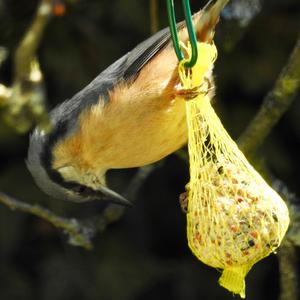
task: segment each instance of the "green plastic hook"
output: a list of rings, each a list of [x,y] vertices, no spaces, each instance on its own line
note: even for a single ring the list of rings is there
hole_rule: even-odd
[[[185,62],[184,66],[187,68],[192,68],[195,64],[197,60],[198,54],[197,44],[197,40],[195,32],[193,25],[191,12],[190,7],[189,0],[182,0],[182,4],[183,6],[186,24],[187,28],[192,49],[192,53],[190,61]],[[174,0],[167,0],[167,6],[169,25],[173,44],[178,60],[180,61],[184,59],[184,56],[181,49],[178,36],[176,22],[174,7]]]

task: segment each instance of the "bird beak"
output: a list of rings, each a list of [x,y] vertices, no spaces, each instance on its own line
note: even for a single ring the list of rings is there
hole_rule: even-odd
[[[100,191],[103,195],[103,197],[104,199],[113,203],[125,206],[132,206],[132,203],[130,202],[125,198],[119,194],[106,187],[102,186],[100,189]]]

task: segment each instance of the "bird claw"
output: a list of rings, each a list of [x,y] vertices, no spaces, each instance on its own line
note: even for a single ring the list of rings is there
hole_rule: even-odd
[[[180,86],[176,90],[176,96],[184,98],[186,100],[191,100],[195,98],[200,94],[199,89],[201,87],[197,87],[189,89],[184,88]]]
[[[214,88],[213,84],[212,84],[210,79],[205,77],[203,83],[200,85],[193,88],[187,88],[183,87],[181,83],[175,86],[175,95],[179,97],[181,97],[188,101],[193,99],[197,97],[198,95],[202,95],[206,96],[209,92],[213,90]]]

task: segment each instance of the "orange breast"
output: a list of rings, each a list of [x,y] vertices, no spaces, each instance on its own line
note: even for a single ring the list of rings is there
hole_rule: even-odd
[[[99,103],[81,115],[79,130],[75,133],[56,145],[54,151],[54,167],[57,168],[70,163],[83,170],[99,170],[115,168],[125,168],[141,166],[157,161],[181,147],[187,140],[187,130],[185,116],[185,104],[183,100],[175,98],[174,87],[178,81],[177,72],[177,59],[172,48],[166,48],[141,71],[137,79],[131,84],[126,83],[120,84],[110,93],[110,102],[105,105],[103,99],[99,99]]]

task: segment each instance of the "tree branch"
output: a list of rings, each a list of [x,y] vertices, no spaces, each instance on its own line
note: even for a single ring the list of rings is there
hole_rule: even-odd
[[[12,128],[21,133],[28,132],[34,123],[38,123],[42,126],[44,130],[51,130],[48,114],[46,110],[45,99],[46,98],[43,83],[43,76],[36,55],[37,49],[41,41],[44,30],[52,15],[52,0],[42,0],[39,5],[33,21],[20,43],[15,53],[14,60],[14,67],[15,71],[13,84],[11,88],[2,86],[2,90],[9,90],[9,93],[2,93],[0,96],[0,106],[5,108],[4,119]]]
[[[136,201],[138,192],[145,181],[148,177],[154,170],[160,166],[160,163],[156,163],[139,168],[130,183],[127,189],[124,194],[125,197],[133,203]],[[123,206],[113,204],[109,204],[103,211],[100,216],[95,216],[93,219],[93,223],[98,230],[102,233],[107,227],[107,226],[117,221],[122,217],[125,212],[127,208]]]
[[[296,43],[296,44],[286,65],[283,69],[276,82],[274,87],[266,96],[259,111],[258,112],[239,139],[239,146],[246,156],[251,156],[261,145],[269,134],[272,129],[289,107],[297,94],[300,86],[300,33]]]
[[[7,87],[4,85],[0,84],[0,109],[6,106],[7,104],[7,100],[10,96],[11,98],[11,89]]]
[[[52,14],[52,5],[50,0],[42,0],[39,5],[34,19],[32,23],[25,34],[18,47],[15,53],[14,59],[15,69],[15,80],[27,81],[29,79],[31,71],[31,64],[32,60],[36,57],[36,52],[40,44],[43,34],[45,28],[49,21]]]
[[[158,1],[156,0],[149,0],[150,10],[150,33],[153,34],[157,32],[159,28],[158,19]]]
[[[39,205],[33,205],[23,202],[5,194],[6,193],[0,192],[0,202],[13,210],[16,210],[32,214],[49,222],[56,227],[63,230],[69,237],[69,243],[75,246],[79,246],[89,250],[92,248],[92,243],[91,239],[95,235],[97,231],[103,232],[109,224],[113,223],[120,219],[125,212],[126,208],[122,206],[111,204],[108,205],[101,214],[89,219],[85,221],[79,221],[76,219],[70,219],[58,216],[49,210]],[[151,172],[159,166],[159,164],[151,164],[153,165],[146,166],[139,169],[133,178],[125,194],[125,196],[133,202],[137,198],[137,194],[142,185]]]
[[[76,246],[80,246],[88,250],[92,248],[91,238],[94,234],[94,231],[92,227],[84,225],[75,219],[69,219],[58,216],[49,210],[38,205],[31,205],[17,200],[12,197],[0,192],[0,202],[8,207],[13,210],[17,210],[32,214],[41,218],[49,222],[53,225],[58,228],[63,229],[64,233],[68,234],[69,238],[69,243]]]

